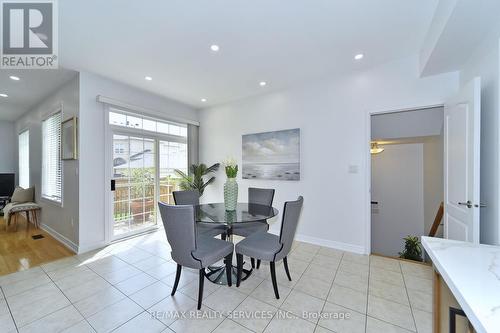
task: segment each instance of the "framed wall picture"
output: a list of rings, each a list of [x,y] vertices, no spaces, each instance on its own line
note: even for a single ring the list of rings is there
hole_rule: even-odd
[[[300,180],[300,128],[294,129],[242,135],[242,179],[288,180],[291,181]]]
[[[61,160],[75,160],[78,158],[77,151],[77,117],[75,116],[61,123]]]

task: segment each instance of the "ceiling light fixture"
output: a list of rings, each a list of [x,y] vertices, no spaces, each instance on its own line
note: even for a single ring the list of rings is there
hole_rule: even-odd
[[[19,81],[21,79],[19,77],[15,76],[9,76],[10,79],[15,81]]]
[[[355,60],[360,60],[365,56],[362,54],[356,54],[354,57]]]
[[[150,81],[152,81],[152,77],[150,76],[145,76],[145,80]]]
[[[372,142],[371,145],[370,153],[373,154],[377,154],[382,153],[385,149],[383,147],[379,147],[377,142]]]
[[[264,81],[260,81],[262,82],[259,82],[259,84],[262,88],[263,87],[267,85],[267,82]]]
[[[206,98],[202,98],[201,101],[202,102],[207,102],[207,99]]]
[[[2,97],[7,98],[8,96],[8,95],[4,93],[0,93],[0,97]]]
[[[216,52],[218,52],[220,49],[218,45],[214,44],[210,46],[211,51]]]

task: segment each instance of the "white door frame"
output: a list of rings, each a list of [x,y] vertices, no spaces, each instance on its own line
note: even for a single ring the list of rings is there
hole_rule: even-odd
[[[372,225],[371,216],[371,155],[370,151],[371,135],[371,115],[377,115],[404,112],[433,108],[444,107],[444,104],[434,104],[428,105],[412,106],[400,109],[394,109],[375,111],[368,111],[365,124],[365,131],[366,135],[365,139],[367,143],[365,153],[365,191],[366,195],[365,200],[365,219],[366,223],[365,230],[365,254],[371,254],[371,223]]]
[[[140,137],[150,138],[155,140],[155,150],[156,148],[155,164],[157,171],[157,185],[159,185],[159,173],[160,169],[159,148],[159,141],[173,141],[173,137],[167,134],[157,133],[152,133],[142,130],[119,126],[114,126],[109,124],[109,114],[112,106],[105,104],[104,110],[105,142],[104,152],[105,164],[105,177],[104,182],[105,204],[104,228],[105,238],[105,243],[107,244],[124,239],[155,230],[163,226],[156,225],[137,232],[138,233],[128,233],[122,237],[118,238],[113,237],[113,224],[114,218],[113,213],[113,209],[111,204],[113,200],[113,193],[110,188],[112,177],[113,144],[113,133],[119,133],[125,135],[136,135]],[[156,185],[156,198],[159,198],[160,187]],[[170,120],[164,119],[165,122]],[[186,137],[186,144],[188,139]],[[156,118],[154,118],[160,120],[162,119]]]

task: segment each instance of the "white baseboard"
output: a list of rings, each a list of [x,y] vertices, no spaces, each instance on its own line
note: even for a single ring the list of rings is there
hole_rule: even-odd
[[[356,245],[335,241],[299,234],[295,234],[295,240],[312,244],[344,251],[360,254],[366,254],[365,249],[363,246]],[[279,231],[277,232],[273,230],[269,230],[269,232],[275,234],[279,235]]]
[[[97,242],[89,244],[88,244],[81,246],[78,247],[78,252],[76,253],[80,254],[84,253],[98,249],[102,248],[108,245],[105,241],[99,241],[101,242]]]
[[[303,235],[295,235],[295,239],[299,241],[321,246],[335,249],[343,251],[351,252],[359,254],[366,254],[363,246],[356,245],[335,241],[319,238]]]
[[[73,242],[53,229],[47,225],[42,223],[40,226],[42,230],[43,230],[60,242],[69,249],[75,253],[78,253],[78,245],[77,245]]]

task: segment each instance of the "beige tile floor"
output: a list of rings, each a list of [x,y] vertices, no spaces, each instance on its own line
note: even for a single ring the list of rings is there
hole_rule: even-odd
[[[392,332],[431,332],[432,304],[431,267],[375,256],[364,256],[303,243],[296,242],[288,260],[293,281],[288,282],[281,262],[276,268],[281,299],[275,299],[270,278],[269,267],[266,263],[238,288],[215,285],[206,280],[202,311],[196,311],[198,281],[196,271],[184,269],[178,291],[174,297],[169,296],[174,281],[176,265],[171,261],[169,248],[163,233],[158,232],[112,245],[104,249],[86,254],[67,258],[17,273],[0,277],[0,332],[218,332],[317,332],[321,333]]]

